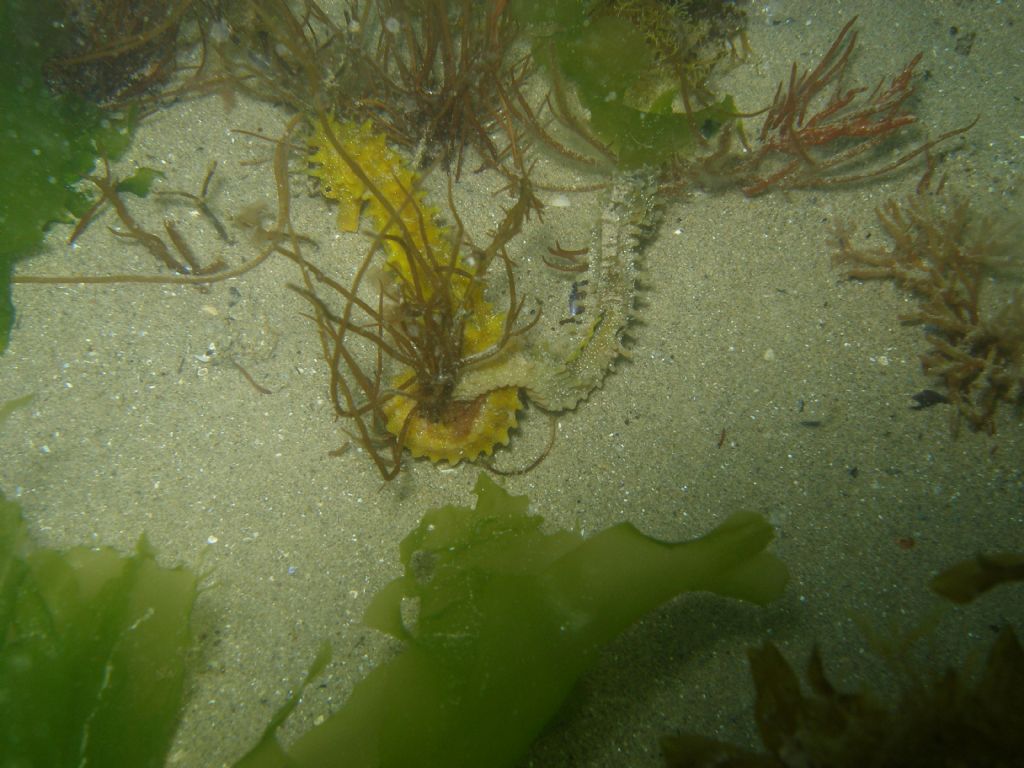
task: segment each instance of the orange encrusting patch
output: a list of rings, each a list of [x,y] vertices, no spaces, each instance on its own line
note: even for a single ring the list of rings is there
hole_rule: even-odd
[[[425,202],[418,175],[404,164],[400,155],[388,147],[383,136],[373,132],[369,124],[341,123],[331,118],[327,128],[317,120],[309,143],[312,148],[309,173],[320,180],[323,196],[339,202],[338,225],[342,231],[356,232],[362,215],[378,233],[390,236],[383,240],[387,267],[406,286],[417,285],[423,299],[433,296],[431,280],[422,278],[432,263],[443,268],[430,274],[434,277],[447,275],[446,293],[456,311],[463,313],[462,355],[468,356],[484,352],[500,340],[504,332],[505,314],[496,312],[484,298],[482,282],[468,278],[474,272],[457,253],[454,268],[449,267],[453,245],[450,233],[436,223],[437,211]],[[495,445],[506,445],[522,404],[517,387],[500,387],[470,400],[453,400],[441,405],[438,412],[427,415],[417,409],[416,391],[395,395],[381,405],[387,428],[413,456],[454,463],[491,454]],[[371,190],[335,145],[335,141],[372,184]],[[402,370],[395,381],[414,381],[415,371]],[[409,261],[408,248],[420,256],[415,265]]]

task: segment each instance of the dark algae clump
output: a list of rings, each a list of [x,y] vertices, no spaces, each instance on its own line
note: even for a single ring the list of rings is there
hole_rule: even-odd
[[[997,553],[993,554],[979,554],[973,559],[960,562],[942,572],[933,579],[930,585],[932,590],[953,603],[963,604],[968,603],[999,584],[1016,581],[1024,581],[1024,554],[1014,553]]]
[[[769,642],[748,652],[756,692],[755,719],[766,754],[753,752],[697,734],[683,734],[663,739],[663,750],[668,768],[794,768],[802,765],[823,768],[933,768],[937,766],[983,766],[987,768],[1011,768],[1019,765],[1024,751],[1024,653],[1012,627],[1002,626],[976,675],[968,669],[927,670],[927,678],[915,673],[895,701],[887,702],[868,687],[854,693],[839,690],[828,680],[819,648],[813,649],[806,673],[809,690],[806,694],[797,675],[775,645]],[[1021,554],[1001,554],[961,562],[940,573],[931,583],[933,591],[957,603],[969,602],[998,584],[1024,580]]]
[[[811,765],[827,768],[905,768],[943,766],[1015,766],[1024,750],[1024,653],[1013,631],[1007,628],[995,640],[978,681],[952,669],[924,689],[909,691],[898,705],[890,709],[869,692],[850,693],[835,689],[825,673],[821,654],[815,649],[806,670],[810,691],[805,693],[794,670],[770,641],[748,653],[757,694],[755,715],[762,740],[770,755],[753,753],[697,735],[673,737],[665,740],[666,764],[671,768],[782,768]]]

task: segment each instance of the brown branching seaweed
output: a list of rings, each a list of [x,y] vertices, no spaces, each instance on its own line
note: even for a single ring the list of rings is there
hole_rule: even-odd
[[[100,196],[79,221],[69,238],[72,242],[108,207],[113,209],[121,226],[114,234],[140,243],[166,268],[175,273],[135,274],[56,275],[16,274],[11,278],[14,284],[115,284],[204,286],[238,277],[256,268],[276,252],[286,252],[289,242],[296,247],[301,238],[294,232],[290,220],[290,192],[287,163],[292,147],[290,140],[299,120],[296,116],[289,123],[282,137],[275,141],[273,165],[277,194],[277,216],[272,227],[259,229],[261,250],[256,257],[231,268],[219,260],[204,266],[200,264],[183,236],[171,220],[165,220],[164,228],[171,245],[158,235],[145,229],[132,214],[121,193],[122,182],[112,175],[108,162],[104,161],[104,176],[92,175],[88,178],[99,190]],[[216,164],[209,168],[198,194],[176,191],[167,191],[171,195],[183,197],[196,205],[196,210],[216,223],[215,228],[222,238],[227,232],[211,210],[207,198],[211,180]]]
[[[841,691],[828,677],[819,647],[813,647],[806,673],[807,688],[778,648],[770,641],[747,651],[756,694],[754,716],[764,751],[756,752],[692,732],[663,738],[662,747],[666,768],[792,768],[810,766],[821,768],[921,768],[973,766],[989,768],[1019,766],[1024,749],[1024,653],[1012,626],[990,627],[999,631],[983,660],[971,657],[959,667],[938,668],[931,653],[923,663],[914,662],[910,654],[915,643],[935,630],[936,614],[892,638],[877,635],[870,627],[864,627],[868,643],[901,682],[899,695],[887,698],[868,681],[862,681],[856,691]],[[931,583],[932,590],[955,603],[969,603],[996,585],[1024,580],[1024,557],[1018,553],[1000,553],[958,563],[940,573]]]
[[[918,119],[906,106],[914,90],[914,74],[923,55],[917,54],[887,84],[883,78],[870,92],[866,86],[846,87],[849,65],[857,43],[856,16],[845,25],[815,67],[802,72],[794,61],[788,82],[779,82],[772,104],[767,109],[755,142],[738,154],[733,146],[738,130],[728,125],[722,132],[717,151],[694,165],[691,172],[702,182],[738,184],[747,195],[754,196],[770,190],[828,186],[856,182],[890,173],[948,140],[969,130],[977,120],[918,144],[889,160],[877,161],[877,154],[886,144],[898,140]]]
[[[313,0],[290,4],[284,0],[249,0],[226,14],[229,37],[215,45],[231,80],[248,93],[284,103],[312,115],[323,109],[340,118],[359,122],[370,121],[376,131],[413,154],[425,165],[438,160],[459,178],[464,167],[467,149],[474,146],[485,164],[516,174],[510,156],[513,146],[504,139],[512,116],[521,125],[530,118],[508,108],[521,100],[520,90],[532,70],[530,56],[513,57],[511,50],[519,31],[500,1],[484,9],[470,0],[369,0],[349,4],[344,21],[335,20]]]
[[[528,57],[512,58],[510,49],[518,33],[502,2],[492,3],[486,10],[472,0],[378,0],[354,11],[360,15],[361,42],[351,51],[349,68],[340,74],[338,92],[358,119],[369,119],[394,142],[409,149],[423,152],[427,162],[437,157],[460,177],[467,147],[474,146],[488,164],[501,166],[506,152],[492,136],[498,125],[503,102],[514,99],[531,69]]]
[[[194,0],[179,0],[169,3],[162,0],[62,0],[64,37],[68,45],[46,65],[46,73],[52,87],[60,91],[70,91],[102,104],[124,104],[133,102],[148,91],[166,82],[175,71],[181,24],[200,5]]]
[[[890,244],[868,248],[854,246],[853,233],[841,227],[836,233],[836,261],[846,265],[849,277],[860,279],[890,279],[919,300],[916,309],[900,318],[905,322],[924,326],[930,348],[921,358],[924,371],[943,380],[949,401],[955,406],[953,425],[954,432],[962,416],[973,429],[992,433],[996,430],[995,415],[999,403],[1024,404],[1024,291],[1020,284],[1022,262],[1011,258],[1007,228],[987,217],[977,215],[967,199],[919,191],[903,202],[888,200],[876,213]],[[986,284],[992,273],[999,273],[1012,282],[1009,299],[997,307],[984,298]]]
[[[871,691],[846,692],[836,688],[827,676],[819,649],[813,650],[806,673],[810,691],[805,693],[796,673],[774,644],[767,642],[748,653],[757,694],[754,714],[766,753],[753,752],[697,734],[684,734],[663,739],[662,745],[667,768],[792,768],[811,765],[826,768],[891,768],[911,766],[1016,766],[1024,744],[1024,654],[1012,628],[1004,627],[992,645],[980,675],[953,669],[910,688],[891,706]]]
[[[211,43],[226,74],[206,83],[202,89],[209,90],[230,86],[257,98],[287,105],[298,111],[313,115],[326,101],[325,91],[352,40],[347,30],[338,26],[313,0],[291,3],[286,0],[246,0],[228,5],[222,20],[227,33]]]

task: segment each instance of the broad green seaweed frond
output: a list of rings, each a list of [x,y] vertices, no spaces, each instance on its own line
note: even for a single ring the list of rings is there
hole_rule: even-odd
[[[652,609],[686,591],[708,591],[761,604],[780,595],[787,581],[786,567],[766,550],[774,532],[762,516],[738,512],[702,538],[677,543],[657,542],[625,523],[586,539],[574,532],[543,533],[541,517],[527,514],[527,497],[512,497],[483,474],[476,483],[476,508],[449,505],[429,512],[400,545],[404,574],[378,592],[366,613],[365,622],[404,641],[404,649],[357,684],[345,706],[283,750],[270,728],[259,746],[238,764],[238,768],[298,768],[343,765],[347,768],[513,768],[565,700],[580,675],[593,663],[603,646]]]
[[[125,557],[112,550],[79,547],[63,552],[39,548],[29,538],[17,504],[0,497],[0,752],[4,766],[133,766],[159,768],[164,765],[181,713],[186,655],[192,644],[188,621],[197,591],[197,577],[185,568],[166,569],[157,565],[152,548],[142,539],[134,555]]]

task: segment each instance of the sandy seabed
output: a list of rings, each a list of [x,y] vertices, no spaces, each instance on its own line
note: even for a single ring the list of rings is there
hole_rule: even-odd
[[[841,685],[867,677],[892,685],[854,621],[862,617],[884,637],[913,626],[937,603],[924,586],[937,569],[982,550],[1024,549],[1024,427],[1010,408],[1000,414],[996,436],[951,431],[948,407],[912,410],[911,394],[936,384],[921,372],[922,330],[898,322],[911,301],[889,284],[848,282],[831,263],[828,228],[846,221],[878,236],[873,210],[884,199],[911,193],[920,174],[916,169],[857,187],[745,197],[736,192],[696,193],[669,203],[656,236],[644,252],[642,300],[630,354],[586,404],[557,417],[557,438],[548,458],[531,472],[502,481],[513,493],[526,493],[551,526],[593,532],[625,520],[666,540],[699,536],[738,508],[765,512],[779,530],[775,548],[794,576],[785,597],[765,609],[691,595],[663,607],[618,639],[581,683],[570,708],[534,746],[529,766],[658,766],[658,736],[683,729],[751,745],[755,737],[745,649],[769,637],[801,668],[814,641],[821,644],[828,670]],[[12,416],[0,434],[0,485],[22,504],[34,533],[45,546],[112,545],[127,552],[145,532],[167,565],[183,561],[212,575],[193,616],[200,647],[191,671],[186,714],[169,762],[186,768],[227,765],[254,743],[271,715],[301,681],[321,641],[330,640],[336,656],[283,731],[294,736],[342,705],[353,684],[395,648],[358,621],[371,595],[399,572],[398,543],[428,507],[469,502],[478,466],[443,468],[411,459],[398,479],[385,485],[361,450],[330,456],[347,439],[334,418],[319,344],[303,300],[287,287],[299,274],[284,258],[273,258],[243,277],[206,287],[113,285],[16,286],[18,321],[0,371],[0,401],[32,392],[33,404]],[[729,75],[729,90],[744,107],[765,104],[794,60],[813,65],[849,17],[859,14],[860,49],[852,71],[863,84],[897,72],[918,50],[924,53],[915,110],[932,136],[982,116],[943,165],[950,187],[1010,221],[1022,219],[1019,180],[1024,142],[1024,3],[779,2],[749,5],[752,62]],[[212,158],[218,160],[210,204],[226,217],[262,200],[274,208],[271,144],[233,129],[278,136],[289,117],[285,111],[241,99],[233,109],[212,97],[174,105],[145,121],[124,164],[160,168],[166,189],[198,190]],[[151,255],[109,233],[110,213],[69,249],[67,228],[54,228],[44,253],[20,266],[23,274],[155,272]],[[929,650],[936,665],[983,653],[1002,624],[1022,625],[1024,604],[1008,589],[943,616]],[[524,270],[539,269],[545,245],[590,237],[595,204],[580,194],[525,231],[512,248]],[[150,210],[154,228],[171,217],[204,260],[240,263],[258,252],[241,232],[228,244],[184,202],[166,197]],[[332,208],[295,177],[292,218],[323,258],[357,259],[364,243],[336,233]],[[500,216],[493,177],[466,175],[455,193],[471,232],[485,233]],[[528,408],[499,465],[520,467],[544,450],[549,417]],[[263,395],[242,376],[235,362],[271,393]]]

